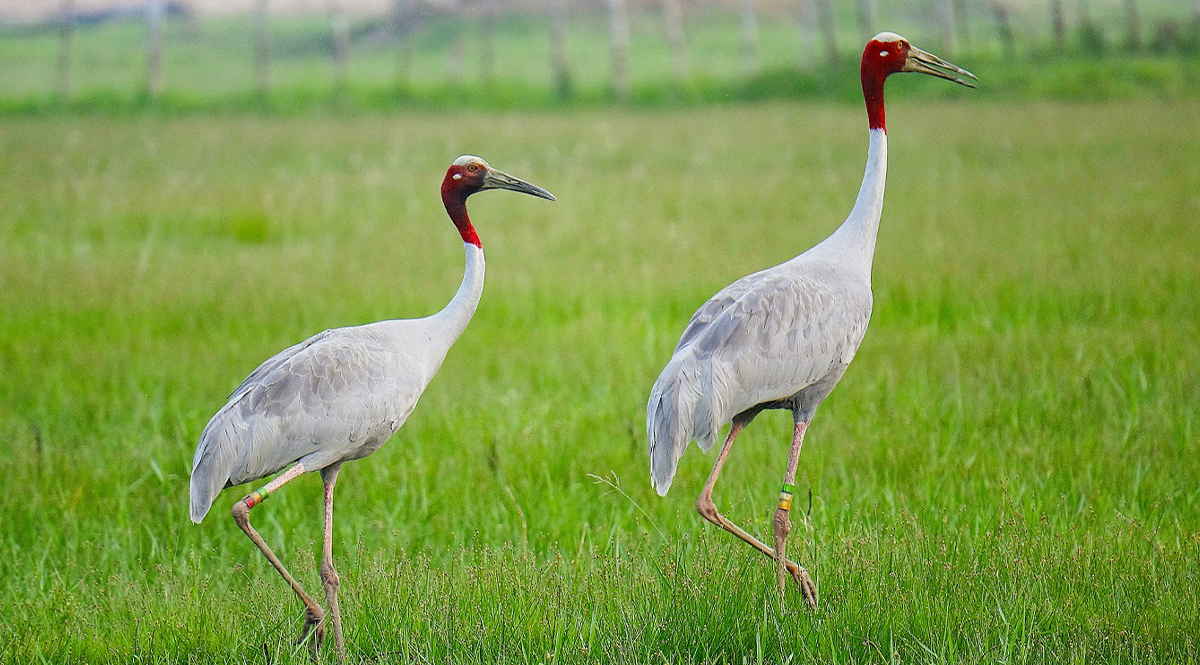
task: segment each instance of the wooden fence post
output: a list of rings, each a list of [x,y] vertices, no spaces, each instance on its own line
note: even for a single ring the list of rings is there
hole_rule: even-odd
[[[816,0],[817,4],[818,18],[825,39],[827,56],[829,62],[835,64],[839,62],[839,56],[836,39],[836,23],[831,0]]]
[[[875,0],[858,0],[857,4],[858,10],[858,18],[861,36],[864,42],[868,40],[876,34],[875,25]]]
[[[1066,49],[1065,20],[1063,9],[1062,0],[1050,0],[1052,27],[1056,48],[1059,53],[1065,53]]]
[[[757,5],[756,0],[742,0],[741,7],[741,24],[743,55],[743,69],[746,76],[753,76],[757,74],[759,69],[757,48],[758,31]]]
[[[798,44],[798,64],[802,70],[812,65],[808,45],[815,40],[812,27],[816,22],[813,6],[811,0],[799,0],[796,6],[796,25]]]
[[[688,61],[686,49],[686,40],[684,28],[683,11],[681,0],[663,0],[665,30],[672,53],[676,79],[681,81],[687,78],[688,72]]]
[[[411,62],[411,37],[410,33],[412,29],[409,0],[392,0],[391,25],[392,36],[396,50],[396,67],[395,74],[397,87],[402,87],[407,84],[410,76]]]
[[[497,10],[494,2],[485,2],[480,5],[480,46],[479,50],[481,79],[485,88],[491,89],[495,82],[495,55]]]
[[[65,101],[71,97],[71,84],[73,40],[74,25],[75,21],[74,0],[62,0],[60,18],[60,40],[58,66],[58,89],[60,97]]]
[[[157,99],[161,93],[162,81],[162,29],[163,7],[162,0],[149,0],[145,7],[148,34],[147,39],[147,92],[150,98]]]
[[[571,85],[569,61],[566,45],[568,26],[568,0],[551,0],[551,64],[556,92],[560,98],[565,99],[571,95]]]
[[[624,0],[608,0],[610,19],[610,39],[612,55],[613,85],[614,93],[619,100],[627,100],[630,95],[630,83],[628,67],[628,61],[630,41],[629,23]]]
[[[1141,33],[1140,18],[1137,4],[1137,0],[1126,0],[1128,28],[1128,45],[1131,51],[1140,51],[1142,46]]]
[[[342,90],[348,88],[349,27],[349,22],[342,0],[327,0],[327,8],[329,15],[334,51],[334,70],[336,87]]]
[[[1015,56],[1015,42],[1011,22],[1009,10],[1007,7],[999,2],[994,2],[990,4],[990,8],[995,19],[997,32],[1001,40],[1002,46],[1006,55],[1010,57]]]
[[[970,21],[968,13],[968,4],[967,0],[953,0],[953,6],[955,21],[955,33],[957,45],[962,52],[966,52],[971,49],[970,36]]]
[[[461,85],[463,77],[463,61],[465,56],[466,46],[463,31],[463,19],[460,15],[455,22],[447,59],[446,81],[454,85]]]
[[[255,0],[255,13],[256,63],[255,67],[257,90],[259,96],[265,98],[269,94],[270,82],[269,62],[270,54],[270,47],[268,31],[267,0]]]
[[[939,21],[941,30],[941,42],[938,46],[939,52],[944,53],[946,58],[951,58],[955,57],[956,45],[954,26],[955,28],[954,5],[953,0],[942,0],[938,8]]]

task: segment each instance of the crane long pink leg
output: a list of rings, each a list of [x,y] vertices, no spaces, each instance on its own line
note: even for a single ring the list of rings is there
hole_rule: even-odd
[[[782,599],[785,590],[786,548],[786,539],[791,527],[789,516],[799,458],[807,423],[801,422],[795,424],[791,450],[778,506],[774,516],[774,536],[779,590]],[[800,586],[805,600],[812,608],[816,610],[816,595],[815,588],[807,572],[799,567],[797,571],[790,571]]]
[[[715,485],[737,435],[744,428],[744,424],[734,422],[718,455],[708,479],[697,501],[697,510],[704,518],[728,531],[772,559],[776,559],[775,550],[731,522],[718,512],[712,499],[712,495]],[[805,580],[810,580],[806,571],[794,562],[784,559],[784,564],[787,569],[800,584],[806,600],[810,606],[815,607],[815,592],[810,581],[805,585]]]
[[[322,469],[321,473],[324,484],[324,538],[321,576],[333,626],[336,650],[340,662],[345,663],[344,641],[337,594],[340,578],[334,567],[332,550],[333,536],[333,512],[334,490],[341,462]]]
[[[232,514],[234,520],[288,583],[304,604],[306,608],[305,623],[297,644],[312,636],[311,646],[314,653],[319,649],[324,638],[324,628],[322,624],[325,614],[321,607],[308,596],[249,522],[249,512],[281,487],[305,472],[303,465],[296,464],[261,488],[253,492],[233,505]]]

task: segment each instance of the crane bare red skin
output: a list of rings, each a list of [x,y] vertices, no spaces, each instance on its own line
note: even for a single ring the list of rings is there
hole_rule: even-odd
[[[906,41],[886,42],[872,39],[865,47],[860,67],[860,78],[868,115],[870,129],[883,129],[886,133],[886,124],[884,102],[884,84],[888,75],[902,71],[909,54],[910,45]]]
[[[462,165],[450,165],[441,187],[441,196],[448,215],[458,230],[463,241],[482,248],[480,239],[469,218],[466,207],[466,200],[470,195],[480,191],[483,185],[484,170],[474,164]]]

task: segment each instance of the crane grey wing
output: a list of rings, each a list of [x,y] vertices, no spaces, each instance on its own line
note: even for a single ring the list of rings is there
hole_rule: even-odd
[[[734,416],[757,405],[787,399],[850,362],[865,332],[870,310],[870,288],[840,290],[827,285],[837,283],[820,264],[809,264],[802,273],[780,267],[744,278],[710,300],[694,316],[672,358],[653,387],[647,409],[647,425],[652,481],[661,495],[668,490],[680,457],[693,438],[705,452],[713,445],[720,427]]]
[[[702,334],[706,328],[726,310],[735,303],[758,283],[763,280],[768,271],[760,271],[737,280],[723,289],[703,304],[693,315],[686,326],[676,347],[676,352],[689,344]]]
[[[278,355],[260,366],[204,428],[194,461],[192,477],[192,517],[195,522],[202,518],[221,489],[271,474],[305,458],[307,467],[316,469],[338,460],[355,459],[374,451],[394,433],[413,410],[426,382],[403,354],[343,330],[327,332]]]
[[[264,362],[247,376],[242,383],[229,394],[228,399],[231,400],[245,392],[249,388],[260,383],[264,377],[268,375],[302,350],[318,342],[330,334],[332,330],[326,330],[286,349],[276,354]]]

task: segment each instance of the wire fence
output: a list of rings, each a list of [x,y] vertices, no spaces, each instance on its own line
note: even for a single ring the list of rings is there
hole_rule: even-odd
[[[852,66],[864,41],[881,28],[900,32],[946,57],[1012,59],[1137,54],[1142,57],[1195,59],[1200,52],[1200,0],[1189,3],[1146,0],[1089,0],[1033,2],[994,0],[928,0],[914,4],[876,0],[510,0],[433,1],[381,0],[359,4],[349,0],[326,0],[318,11],[277,0],[247,0],[241,11],[216,12],[175,0],[160,0],[111,6],[56,0],[40,4],[41,13],[0,8],[0,103],[41,106],[103,100],[116,104],[173,100],[326,99],[371,95],[404,99],[450,97],[467,90],[485,93],[492,100],[599,98],[627,100],[638,91],[702,89],[705,85],[734,86],[751,81],[770,86],[780,72],[811,72],[829,66]]]

